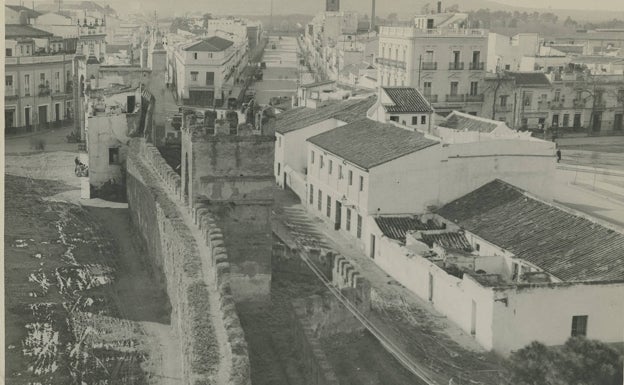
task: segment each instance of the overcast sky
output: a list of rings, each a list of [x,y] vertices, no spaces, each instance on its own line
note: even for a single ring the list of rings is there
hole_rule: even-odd
[[[126,0],[102,0],[101,3],[111,3],[113,7],[121,11],[126,7],[126,9],[159,9],[162,13],[169,12],[181,12],[197,10],[219,14],[269,14],[271,0],[137,0],[130,2]],[[605,10],[624,11],[624,0],[481,0],[443,0],[443,7],[458,4],[462,10],[482,8],[495,8],[497,3],[513,6],[546,9],[550,8],[554,9]],[[437,0],[376,0],[378,15],[384,16],[391,12],[395,12],[402,16],[411,16],[419,11],[423,4],[428,3],[435,4]],[[275,14],[303,13],[308,14],[314,14],[324,9],[325,0],[273,0],[273,9]],[[370,13],[371,0],[341,0],[341,9],[355,11],[362,13]],[[35,0],[35,5],[41,3],[50,3],[52,0]],[[24,5],[32,7],[32,0],[24,0]],[[19,0],[6,0],[10,4],[19,4]]]

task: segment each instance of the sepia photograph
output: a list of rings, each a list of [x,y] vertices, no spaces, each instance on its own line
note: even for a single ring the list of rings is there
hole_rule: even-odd
[[[180,0],[4,0],[3,116],[0,241],[0,385],[624,385],[624,1],[618,0]]]

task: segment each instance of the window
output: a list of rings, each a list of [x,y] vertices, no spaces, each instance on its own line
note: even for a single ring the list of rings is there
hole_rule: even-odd
[[[327,217],[331,217],[331,198],[328,194],[327,199],[327,212],[326,210]]]
[[[339,179],[343,179],[343,169],[342,165],[339,165],[339,176],[338,174]]]
[[[573,125],[574,128],[580,128],[581,126],[581,114],[574,114],[574,118]]]
[[[28,44],[26,47],[26,53],[29,54],[30,54],[30,47]]]
[[[563,117],[562,127],[569,127],[569,114],[564,114]]]
[[[10,89],[8,88],[13,88],[13,76],[11,75],[6,75],[5,78],[5,88]]]
[[[559,123],[559,115],[557,114],[553,114],[552,117],[552,127],[558,127]]]
[[[24,90],[25,96],[29,96],[30,94],[30,76],[31,75],[28,74],[24,75]]]
[[[23,55],[24,53],[24,46],[20,45],[20,54]]]
[[[321,170],[324,166],[324,158],[322,154],[320,157],[320,168]]]
[[[427,50],[425,53],[425,57],[424,62],[426,62],[430,63],[434,61],[434,51],[430,50]]]
[[[350,231],[351,225],[351,209],[347,208],[346,213],[346,230],[349,231]]]
[[[361,215],[358,214],[357,217],[357,234],[356,234],[358,239],[360,239],[362,234],[362,219]]]
[[[453,64],[455,65],[455,69],[459,69],[457,68],[460,61],[460,51],[453,51]]]
[[[45,75],[44,73],[40,73],[40,84],[41,86],[45,86]]]
[[[60,92],[60,72],[55,72],[54,81],[54,87],[56,92]]]
[[[399,122],[399,116],[390,116],[390,121]]]
[[[500,98],[500,106],[502,107],[506,107],[507,105],[508,99],[508,95],[501,95]]]
[[[194,60],[197,60],[198,58],[198,53],[194,52],[196,53],[193,53]]]
[[[523,99],[523,105],[526,106],[531,106],[532,102],[532,93],[525,93]]]
[[[90,44],[89,42],[89,54],[91,55],[95,55],[95,45],[92,41]]]
[[[319,188],[318,193],[318,197],[317,201],[318,201],[317,205],[319,212],[322,208],[322,192]]]
[[[474,65],[478,65],[478,64],[480,61],[480,51],[473,51],[473,56],[472,61]]]
[[[314,151],[311,151],[311,164],[314,164],[315,160],[315,155]]]
[[[191,80],[193,81],[197,81],[198,76],[198,72],[194,72],[194,71],[190,73],[191,75]]]
[[[450,95],[453,96],[457,96],[458,94],[458,82],[456,81],[452,81],[450,84]]]
[[[333,162],[330,158],[328,168],[328,172],[331,176],[333,169]]]
[[[476,96],[478,93],[478,82],[476,81],[472,81],[470,87],[470,95],[472,96]]]
[[[432,83],[430,82],[424,82],[424,87],[423,89],[424,95],[428,95],[427,96],[431,95]]]
[[[572,325],[571,336],[586,336],[587,334],[587,326],[588,316],[586,315],[580,315],[576,316],[572,316]]]
[[[353,174],[351,170],[349,170],[348,173],[348,185],[351,186],[352,184]]]
[[[119,148],[109,148],[109,164],[119,164]]]
[[[206,72],[206,85],[210,86],[214,85],[214,72]]]
[[[426,124],[426,115],[422,115],[421,118],[421,124]]]
[[[11,57],[12,55],[12,49],[8,48],[5,50],[5,54],[7,57]]]
[[[556,102],[560,101],[561,96],[561,92],[560,90],[556,90],[554,95],[554,99],[552,99]]]
[[[364,185],[364,180],[363,176],[360,176],[359,179],[359,191],[363,191]]]
[[[281,173],[281,165],[278,161],[277,166],[277,175],[279,176]]]
[[[278,147],[281,147],[282,137],[280,136],[278,136]]]
[[[314,188],[312,184],[310,186],[309,199],[309,203],[312,205],[314,202]]]

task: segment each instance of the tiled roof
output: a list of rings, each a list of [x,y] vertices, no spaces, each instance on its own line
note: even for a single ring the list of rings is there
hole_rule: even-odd
[[[42,14],[32,9],[19,5],[4,5],[8,8],[19,13],[19,12],[24,11],[26,12],[27,17],[32,18],[36,18],[38,17]]]
[[[431,247],[435,243],[444,248],[449,249],[462,250],[467,251],[471,251],[472,247],[463,233],[457,232],[446,232],[448,233],[431,234],[423,233],[422,236],[423,242]]]
[[[431,106],[427,101],[415,88],[407,87],[383,87],[383,89],[390,98],[394,104],[392,105],[384,105],[385,111],[396,113],[413,113],[434,112]]]
[[[310,88],[320,86],[327,85],[335,83],[336,82],[332,80],[329,80],[325,81],[317,82],[306,84],[304,84],[299,87],[303,88]]]
[[[490,133],[497,127],[499,123],[493,122],[487,119],[472,116],[472,115],[460,113],[456,111],[454,111],[443,121],[438,124],[439,126],[453,129],[461,131],[469,131],[486,133]]]
[[[233,45],[232,41],[216,36],[213,36],[206,39],[200,41],[183,49],[186,51],[211,52],[217,52],[222,51]]]
[[[524,191],[499,180],[495,180],[439,209],[438,214],[486,240],[513,253],[514,255],[538,266],[547,272],[563,280],[570,281],[589,281],[620,280],[624,279],[624,234],[525,195]]]
[[[310,138],[308,141],[333,154],[366,170],[439,143],[439,142],[425,138],[423,134],[411,131],[392,125],[365,118]]]
[[[296,108],[277,115],[275,120],[270,121],[269,125],[269,129],[273,129],[278,133],[284,134],[290,132],[310,126],[328,119],[334,118],[349,123],[364,118],[368,109],[375,103],[376,97],[370,97],[366,99],[352,99],[345,101],[338,101],[315,109],[304,107]]]
[[[507,72],[506,74],[514,78],[515,80],[515,84],[521,86],[551,86],[550,82],[548,78],[544,73],[540,72]]]
[[[20,37],[43,38],[48,37],[52,37],[53,34],[33,27],[29,25],[7,24],[5,27],[5,39],[14,39]]]
[[[374,218],[377,225],[382,232],[386,237],[400,241],[405,243],[406,233],[407,231],[428,230],[438,230],[443,228],[432,221],[425,223],[421,221],[415,216],[378,216]]]

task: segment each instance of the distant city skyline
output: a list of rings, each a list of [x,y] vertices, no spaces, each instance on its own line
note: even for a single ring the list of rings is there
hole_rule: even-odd
[[[462,0],[443,1],[443,8],[459,3],[460,9],[467,10],[486,8],[495,9],[498,5],[505,7],[531,8],[548,10],[553,9],[611,11],[624,12],[624,2],[617,0],[601,0],[591,3],[578,0],[549,0],[545,2],[538,0]],[[228,13],[269,14],[271,0],[231,0],[226,3],[214,0],[201,2],[201,9],[209,9],[214,13]],[[314,14],[324,9],[325,0],[303,1],[273,0],[273,13],[278,14],[301,13],[308,14]],[[418,13],[423,5],[427,3],[435,5],[436,1],[421,0],[416,2],[409,0],[389,0],[377,3],[378,15],[384,16],[394,12],[401,14],[407,9],[413,9],[414,14]],[[184,0],[173,3],[169,1],[155,0],[143,5],[145,9],[175,10],[185,12],[191,11],[198,8],[199,3],[189,0]],[[369,13],[370,1],[354,0],[341,0],[341,9],[363,13]],[[21,3],[28,8],[42,4],[48,4],[54,2],[47,0],[24,1],[16,0],[8,0],[7,4],[19,5]],[[100,4],[110,4],[115,7],[127,6],[127,3],[117,0],[108,1],[94,1]]]

